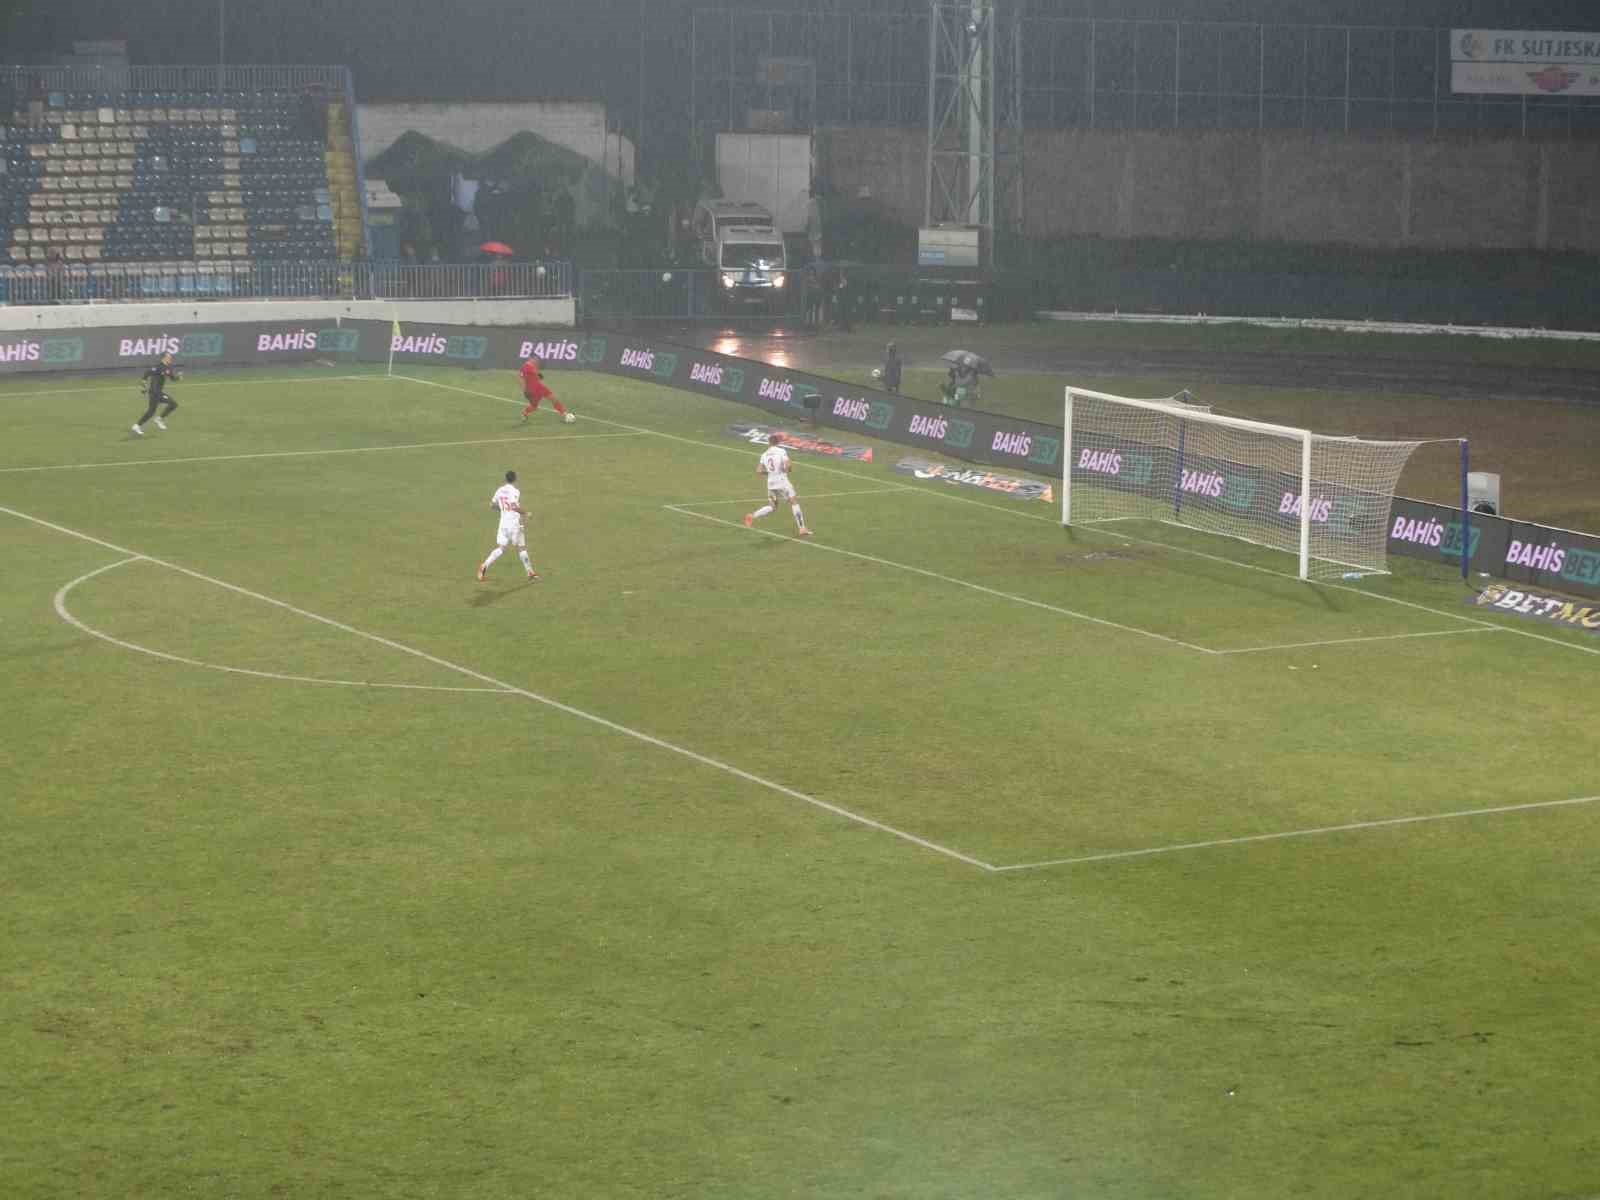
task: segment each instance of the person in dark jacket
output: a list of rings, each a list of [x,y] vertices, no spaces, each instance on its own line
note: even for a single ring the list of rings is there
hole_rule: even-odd
[[[170,352],[162,354],[159,361],[143,373],[141,385],[148,402],[145,412],[131,427],[133,434],[144,436],[143,425],[153,418],[158,428],[167,429],[164,418],[171,415],[178,405],[165,389],[168,382],[182,378],[174,362],[173,356]]]
[[[853,308],[855,301],[855,295],[845,271],[841,268],[837,272],[834,279],[833,293],[831,299],[834,318],[838,329],[842,332],[851,332],[853,328]]]
[[[902,360],[895,342],[891,341],[887,343],[883,365],[881,371],[881,383],[885,390],[894,393],[899,393],[901,384]]]

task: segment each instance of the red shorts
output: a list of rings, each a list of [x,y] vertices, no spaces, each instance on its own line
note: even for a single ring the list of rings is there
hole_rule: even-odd
[[[553,392],[541,381],[526,385],[524,391],[525,399],[532,403],[537,404],[541,399],[553,397]]]

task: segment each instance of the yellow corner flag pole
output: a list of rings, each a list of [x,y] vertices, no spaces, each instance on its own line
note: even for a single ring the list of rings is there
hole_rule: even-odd
[[[394,352],[396,344],[402,336],[401,324],[397,318],[392,320],[391,333],[391,339],[388,357],[388,363],[387,374],[392,377]]]

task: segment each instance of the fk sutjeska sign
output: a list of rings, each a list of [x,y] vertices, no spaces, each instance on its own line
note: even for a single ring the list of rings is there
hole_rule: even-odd
[[[1558,32],[1457,29],[1451,31],[1452,91],[1465,94],[1600,96],[1600,32]]]

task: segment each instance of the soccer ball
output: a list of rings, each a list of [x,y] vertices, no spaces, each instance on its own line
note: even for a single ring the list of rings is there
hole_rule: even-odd
[[[670,283],[673,277],[671,272],[662,272],[661,279],[663,283]]]
[[[881,368],[873,368],[871,372],[871,377],[875,380],[879,380],[882,378],[883,372]]]
[[[569,412],[564,415],[564,422],[570,424],[575,422],[575,414]]]

